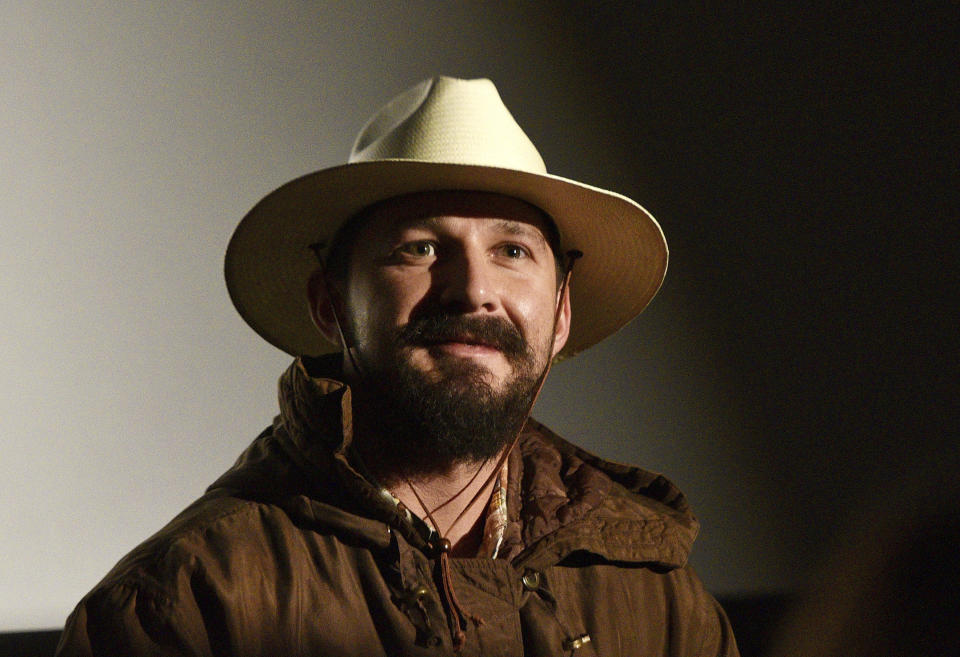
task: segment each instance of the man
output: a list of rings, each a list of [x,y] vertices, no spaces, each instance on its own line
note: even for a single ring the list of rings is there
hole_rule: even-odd
[[[270,655],[736,655],[727,618],[685,563],[697,526],[682,495],[661,476],[603,461],[563,441],[528,416],[553,358],[574,355],[620,328],[650,301],[663,279],[668,251],[654,218],[630,199],[547,174],[542,160],[487,80],[436,78],[397,96],[370,120],[357,139],[349,164],[295,179],[261,201],[242,221],[228,247],[225,278],[240,315],[264,338],[298,358],[280,380],[281,414],[207,494],[119,563],[80,604],[68,621],[59,654]]]

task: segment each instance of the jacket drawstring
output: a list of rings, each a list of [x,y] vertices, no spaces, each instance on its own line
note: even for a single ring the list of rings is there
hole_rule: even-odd
[[[475,628],[484,625],[484,619],[466,610],[455,595],[449,563],[449,541],[442,539],[441,550],[439,560],[441,575],[442,591],[451,612],[450,622],[454,650],[458,651],[462,649],[466,636],[462,624],[468,619],[473,622]]]

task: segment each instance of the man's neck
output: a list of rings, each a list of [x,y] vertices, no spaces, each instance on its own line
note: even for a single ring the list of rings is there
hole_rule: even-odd
[[[391,455],[402,458],[403,454],[395,448],[372,447],[380,441],[359,435],[355,436],[358,450],[367,468],[388,491],[413,513],[432,524],[440,536],[450,541],[452,556],[474,556],[482,539],[483,525],[492,492],[497,482],[503,452],[487,461],[449,464],[444,467],[408,471],[410,461],[398,462]]]

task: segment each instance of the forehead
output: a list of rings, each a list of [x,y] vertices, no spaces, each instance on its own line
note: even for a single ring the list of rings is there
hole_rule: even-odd
[[[550,220],[542,211],[530,204],[515,198],[493,193],[465,191],[435,191],[407,195],[387,200],[369,208],[362,214],[362,233],[370,234],[379,231],[397,229],[412,225],[432,227],[439,227],[449,218],[483,221],[484,227],[504,232],[520,234],[524,233],[533,234],[547,242],[550,229]]]

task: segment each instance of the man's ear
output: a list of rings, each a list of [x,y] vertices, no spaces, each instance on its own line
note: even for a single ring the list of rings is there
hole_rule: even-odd
[[[560,306],[560,312],[556,322],[552,357],[556,357],[565,345],[569,335],[572,317],[572,310],[570,300],[570,291],[569,286],[563,286],[563,298],[559,300]]]
[[[330,289],[328,280],[324,273],[322,267],[317,267],[312,273],[308,281],[307,294],[310,314],[313,322],[325,339],[334,345],[338,345],[343,348],[337,321],[337,317],[343,317],[343,310],[339,302],[340,297],[335,289]]]

